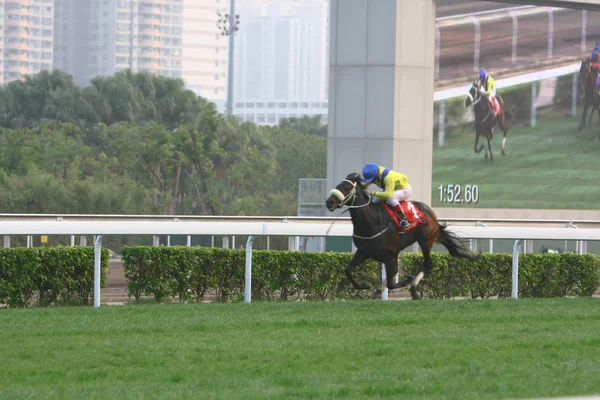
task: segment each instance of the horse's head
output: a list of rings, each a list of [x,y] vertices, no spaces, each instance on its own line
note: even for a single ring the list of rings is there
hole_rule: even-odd
[[[351,173],[344,179],[333,189],[330,191],[330,195],[326,201],[326,207],[330,212],[348,205],[354,205],[357,196],[362,196],[363,193],[362,179],[361,175],[357,173]]]
[[[465,105],[467,108],[471,106],[475,102],[479,99],[480,95],[480,87],[478,82],[473,82],[468,92],[467,97],[465,101]]]

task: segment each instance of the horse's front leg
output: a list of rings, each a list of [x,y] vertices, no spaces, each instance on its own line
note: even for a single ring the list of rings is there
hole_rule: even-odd
[[[491,146],[491,131],[490,134],[487,138],[488,150],[489,150],[490,158],[490,162],[493,162],[493,156]]]
[[[482,145],[478,148],[479,137],[480,135],[477,129],[476,130],[476,136],[475,140],[474,149],[475,153],[479,153],[483,150],[484,146]]]
[[[586,120],[587,112],[589,105],[589,101],[587,97],[588,96],[584,96],[584,107],[581,120],[579,125],[578,130],[580,130],[586,126]]]
[[[352,272],[354,268],[362,263],[370,257],[367,254],[359,250],[357,250],[352,259],[347,265],[345,269],[345,273],[348,278],[351,282],[353,286],[356,290],[363,290],[370,289],[370,286],[367,282],[359,284],[353,276]]]
[[[395,278],[398,273],[398,255],[391,255],[384,260],[384,265],[386,273],[386,279],[383,279],[379,287],[372,293],[371,297],[374,299],[379,298],[382,293],[386,288],[390,290],[400,287],[406,286],[409,282],[402,286],[398,286],[398,283],[394,283]]]

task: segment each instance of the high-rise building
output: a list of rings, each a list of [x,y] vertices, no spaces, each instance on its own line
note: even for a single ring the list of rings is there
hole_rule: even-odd
[[[72,74],[79,85],[87,85],[93,77],[112,75],[116,72],[129,69],[135,72],[142,71],[173,77],[182,77],[181,68],[183,21],[183,0],[54,0],[56,4],[55,27],[57,33],[54,48],[55,68],[60,69]]]
[[[215,103],[223,111],[225,103],[227,90],[227,75],[228,38],[222,35],[217,27],[218,23],[218,12],[227,13],[229,4],[228,0],[184,0],[182,62],[182,75],[188,88],[192,90],[197,94],[207,98]]]
[[[270,0],[264,1],[246,0],[239,7],[241,23],[235,46],[234,113],[243,119],[261,124],[277,124],[281,118],[305,115],[322,115],[324,123],[327,115],[327,84],[328,56],[327,52],[328,30],[328,0]]]
[[[4,47],[0,52],[1,57],[0,68],[0,85],[40,71],[52,69],[53,49],[53,12],[54,0],[0,0],[0,16],[4,22],[0,35]]]

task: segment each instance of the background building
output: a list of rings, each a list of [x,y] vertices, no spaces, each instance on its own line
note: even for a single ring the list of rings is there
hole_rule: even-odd
[[[135,72],[144,71],[172,77],[182,77],[182,71],[183,0],[54,0],[56,9],[54,24],[56,35],[54,46],[54,68],[62,70],[73,75],[77,84],[86,86],[93,77],[101,75],[108,76],[122,70],[131,69]]]
[[[225,0],[185,0],[183,17],[182,76],[186,82],[186,86],[197,94],[207,98],[216,103],[220,110],[224,111],[227,89],[227,74],[228,40],[226,36],[222,36],[217,27],[218,19],[217,12],[228,12],[229,1]]]
[[[328,23],[328,1],[324,0],[246,0],[237,2],[236,12],[240,14],[240,28],[236,38],[234,88],[234,113],[244,120],[264,124],[277,124],[281,118],[305,115],[324,115],[323,122],[327,118]]]
[[[4,23],[0,33],[0,37],[4,45],[1,52],[0,69],[0,84],[19,79],[28,74],[36,73],[42,70],[52,69],[53,49],[53,14],[54,0],[0,0],[0,15]]]

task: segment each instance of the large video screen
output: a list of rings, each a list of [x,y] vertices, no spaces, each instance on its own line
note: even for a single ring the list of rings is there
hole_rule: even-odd
[[[433,154],[432,201],[433,207],[600,210],[600,98],[594,49],[600,37],[600,13],[576,9],[527,6],[505,3],[457,0],[438,0],[436,11],[436,62]],[[495,100],[490,97],[493,79],[495,83]]]

